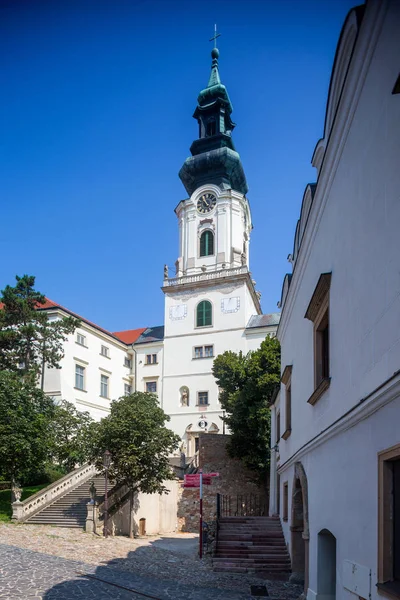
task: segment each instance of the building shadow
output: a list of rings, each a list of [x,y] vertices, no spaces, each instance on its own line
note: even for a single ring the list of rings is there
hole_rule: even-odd
[[[60,572],[60,581],[56,582],[41,595],[42,600],[66,600],[95,598],[99,600],[111,599],[116,600],[128,600],[144,598],[143,594],[156,600],[200,600],[216,598],[220,600],[246,600],[249,596],[249,582],[243,577],[243,587],[236,584],[230,588],[227,584],[227,589],[217,589],[213,587],[214,575],[203,562],[202,572],[204,585],[194,584],[190,577],[190,571],[183,578],[181,570],[185,568],[179,558],[188,556],[192,560],[198,558],[197,551],[198,539],[194,537],[183,539],[166,535],[134,550],[128,552],[126,557],[113,559],[96,566],[59,559],[63,564],[63,572]],[[135,563],[151,565],[154,560],[154,548],[159,548],[171,552],[171,568],[169,574],[157,573],[157,563],[144,575],[134,571]],[[175,572],[173,565],[175,561],[178,567]],[[227,583],[231,576],[227,574]]]

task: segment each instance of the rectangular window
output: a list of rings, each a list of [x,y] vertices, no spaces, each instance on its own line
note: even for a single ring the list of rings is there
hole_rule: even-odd
[[[130,368],[131,368],[131,359],[127,357],[125,357],[124,362],[124,366]]]
[[[206,345],[208,346],[203,346],[195,347],[194,350],[194,357],[195,359],[202,358],[207,358],[212,357],[214,356],[213,351],[213,346],[211,345]]]
[[[291,388],[292,365],[287,365],[284,370],[281,379],[281,381],[285,387],[285,430],[281,437],[285,440],[290,436],[292,429],[292,411]]]
[[[76,342],[81,345],[84,346],[86,346],[86,338],[83,334],[77,333]]]
[[[131,394],[132,392],[132,386],[128,384],[125,383],[124,386],[124,395],[126,396]]]
[[[79,389],[80,390],[84,390],[85,376],[85,369],[83,366],[76,364],[75,367],[75,388]]]
[[[109,377],[104,375],[101,375],[101,385],[100,396],[106,398],[110,397],[109,396]]]
[[[146,364],[148,365],[153,364],[157,364],[157,354],[149,354],[147,355],[146,356]]]
[[[109,348],[105,346],[102,345],[101,348],[101,355],[106,356],[104,357],[109,357]]]
[[[198,405],[200,406],[204,406],[208,405],[208,392],[198,392]]]
[[[281,436],[280,431],[280,414],[279,410],[276,414],[276,443],[278,443],[280,439]]]
[[[155,381],[147,381],[146,384],[146,392],[151,393],[156,393],[157,391],[157,382]]]
[[[378,580],[378,588],[394,596],[400,597],[400,444],[392,448],[378,454]]]
[[[330,384],[330,362],[329,341],[330,337],[329,326],[329,300],[331,280],[331,273],[323,273],[320,277],[306,312],[305,317],[314,323],[314,347],[313,351],[314,357],[314,390],[308,401],[313,406],[317,401],[328,388]]]
[[[283,513],[282,517],[283,521],[288,521],[288,482],[284,482],[283,487]]]

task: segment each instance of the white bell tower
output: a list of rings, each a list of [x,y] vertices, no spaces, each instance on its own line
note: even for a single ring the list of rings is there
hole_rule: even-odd
[[[221,83],[218,68],[218,48],[212,50],[212,68],[208,86],[200,92],[194,116],[199,126],[199,137],[190,147],[191,155],[178,173],[189,196],[175,208],[179,227],[179,247],[175,274],[171,276],[165,266],[163,291],[165,295],[164,369],[161,405],[171,417],[171,426],[184,440],[187,454],[193,456],[199,431],[204,430],[217,432],[222,431],[222,414],[216,382],[212,372],[213,358],[227,350],[247,352],[246,327],[251,317],[261,313],[260,296],[255,290],[249,269],[249,246],[252,224],[249,204],[246,196],[248,188],[240,157],[235,149],[231,134],[235,125],[231,119],[232,106],[225,86]]]

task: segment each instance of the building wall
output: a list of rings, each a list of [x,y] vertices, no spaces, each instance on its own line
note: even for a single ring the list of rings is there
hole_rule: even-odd
[[[136,390],[142,392],[146,392],[146,382],[156,382],[157,386],[157,394],[160,400],[162,398],[163,372],[163,362],[164,350],[162,342],[151,342],[135,345],[136,359]],[[148,364],[146,357],[149,355],[153,356],[155,353],[157,356],[157,364]]]
[[[125,345],[82,322],[80,326],[64,343],[64,357],[62,361],[62,369],[58,370],[45,368],[44,391],[58,399],[63,399],[75,404],[79,410],[88,411],[96,420],[108,415],[111,400],[116,399],[124,395],[124,384],[132,383],[130,368],[124,365],[125,356],[130,358]],[[76,363],[85,368],[84,391],[75,388],[75,367]],[[108,398],[100,397],[100,380],[102,374],[109,378],[109,389]],[[109,358],[101,355],[101,345],[109,348]],[[85,346],[76,342],[78,333],[85,336]]]
[[[229,456],[225,448],[231,436],[201,433],[199,443],[199,467],[203,469],[203,473],[219,473],[219,477],[213,477],[211,485],[203,486],[203,518],[206,523],[215,522],[217,507],[217,493],[231,497],[231,516],[235,516],[240,496],[244,497],[252,495],[254,502],[256,497],[267,507],[267,491],[265,486],[260,487],[255,479],[254,473],[245,467],[239,459],[234,459]],[[184,531],[197,532],[199,528],[199,488],[188,488],[182,490],[178,508],[179,530]]]
[[[207,271],[222,269],[224,264],[228,268],[242,265],[241,255],[250,238],[251,226],[251,217],[250,210],[246,197],[234,190],[221,190],[218,186],[210,184],[202,186],[195,191],[190,198],[180,203],[176,210],[178,218],[180,237],[178,264],[178,275],[180,276],[184,273],[188,275],[202,272],[202,267],[206,265]],[[201,233],[207,229],[211,230],[214,235],[214,252],[212,256],[201,257],[199,242]],[[215,208],[206,214],[199,213],[197,209],[197,201],[205,193],[212,193],[218,199]],[[248,258],[246,262],[248,267]]]
[[[355,598],[348,590],[353,575],[348,575],[345,561],[352,561],[372,599],[377,597],[377,516],[378,512],[377,453],[399,442],[400,389],[398,371],[400,363],[400,282],[398,264],[400,245],[398,226],[400,219],[400,173],[396,160],[400,153],[400,97],[391,93],[398,74],[400,7],[398,2],[372,1],[368,3],[325,155],[282,315],[278,333],[282,346],[282,369],[291,364],[292,432],[288,439],[279,442],[280,497],[286,480],[289,487],[289,518],[282,526],[293,557],[293,482],[296,463],[300,462],[305,471],[308,487],[309,544],[309,600],[322,597],[318,592],[318,533],[327,528],[336,538],[336,581],[338,598]],[[320,275],[332,272],[329,300],[330,358],[330,386],[313,407],[307,401],[314,390],[313,323],[304,317]],[[280,401],[281,433],[285,428],[285,402]],[[382,402],[380,394],[387,386],[389,390]]]
[[[205,287],[194,288],[190,286],[179,292],[165,291],[165,325],[162,407],[171,417],[170,425],[186,442],[186,454],[194,455],[194,441],[190,442],[185,432],[190,426],[190,439],[201,431],[198,426],[201,415],[207,415],[207,422],[209,427],[221,429],[222,410],[220,405],[218,388],[212,372],[213,357],[196,358],[195,347],[213,346],[213,356],[217,356],[227,350],[248,352],[245,331],[249,316],[257,313],[255,306],[244,279],[236,281],[231,279],[223,283],[211,283]],[[196,327],[196,307],[201,300],[209,300],[213,307],[213,318],[211,327]],[[198,406],[198,392],[208,392],[208,406]],[[187,387],[189,391],[189,406],[182,406],[182,387]],[[258,334],[258,346],[265,336],[265,330]],[[226,304],[230,299],[233,304]],[[175,313],[178,306],[180,311]]]
[[[134,505],[134,533],[139,534],[139,522],[143,517],[146,521],[145,527],[147,535],[153,535],[173,532],[177,531],[178,524],[177,511],[179,487],[179,483],[176,480],[163,482],[168,491],[163,494],[148,494],[140,493],[136,495]],[[129,499],[118,511],[110,517],[112,530],[115,535],[129,535]]]

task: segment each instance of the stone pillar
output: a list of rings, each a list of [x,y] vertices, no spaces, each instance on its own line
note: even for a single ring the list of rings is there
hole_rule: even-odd
[[[96,526],[98,519],[98,504],[95,502],[88,502],[87,505],[87,514],[85,526],[85,531],[89,533],[96,533]]]
[[[23,516],[23,503],[18,500],[12,503],[12,511],[13,509],[12,516],[12,520],[14,520],[21,521]]]

